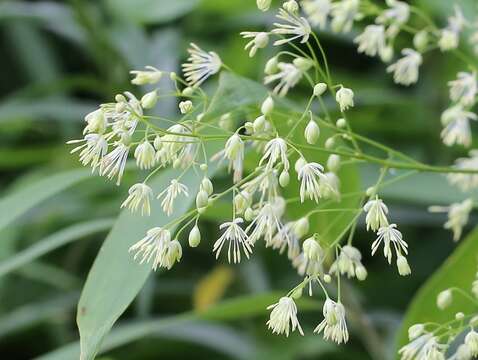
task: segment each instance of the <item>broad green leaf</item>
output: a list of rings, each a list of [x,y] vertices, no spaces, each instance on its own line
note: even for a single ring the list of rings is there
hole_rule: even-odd
[[[409,327],[414,324],[428,322],[444,323],[454,319],[455,314],[460,311],[467,315],[476,313],[476,305],[472,303],[459,294],[454,294],[454,299],[452,305],[444,310],[439,310],[436,305],[436,298],[439,292],[451,287],[458,287],[470,293],[472,283],[475,277],[477,267],[478,241],[478,229],[476,229],[467,236],[443,264],[427,281],[419,290],[416,294],[408,308],[398,335],[397,344],[397,349],[408,342],[407,333]]]
[[[91,176],[91,170],[87,169],[77,169],[63,172],[50,176],[17,190],[10,194],[3,197],[0,201],[0,229],[6,226],[30,209],[46,199],[83,180]]]
[[[176,0],[172,1],[168,0],[106,0],[106,3],[111,12],[122,19],[142,24],[158,24],[168,22],[176,19],[186,14],[195,8],[199,2],[199,0]]]
[[[62,246],[86,236],[109,229],[113,225],[114,221],[111,219],[102,219],[100,220],[95,220],[73,225],[67,228],[61,230],[37,242],[33,245],[26,249],[13,255],[0,263],[0,277],[18,269],[44,255]]]

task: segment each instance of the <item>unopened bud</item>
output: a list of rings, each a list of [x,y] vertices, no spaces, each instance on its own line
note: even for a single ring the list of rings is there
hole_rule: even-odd
[[[195,225],[190,232],[188,238],[190,247],[196,247],[200,244],[201,238],[201,234],[199,229],[197,225]]]

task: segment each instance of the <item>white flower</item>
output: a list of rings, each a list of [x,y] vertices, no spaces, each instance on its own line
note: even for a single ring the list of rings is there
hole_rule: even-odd
[[[261,49],[266,47],[269,41],[269,37],[268,33],[264,32],[241,32],[240,35],[247,39],[252,37],[252,40],[247,43],[245,47],[245,50],[251,49],[249,51],[249,56],[252,57],[255,55],[258,49]]]
[[[411,274],[411,269],[409,264],[406,258],[402,255],[399,255],[398,254],[396,264],[397,262],[397,268],[400,276],[407,276]]]
[[[182,114],[186,114],[190,113],[193,109],[193,105],[191,101],[189,100],[185,100],[187,101],[181,101],[178,106],[181,113]]]
[[[267,11],[269,8],[271,4],[271,0],[256,0],[256,3],[259,10],[263,11]]]
[[[341,87],[337,92],[336,95],[336,100],[339,105],[342,112],[347,110],[349,108],[354,106],[354,94],[352,90],[348,88]]]
[[[394,72],[394,79],[395,83],[396,83],[408,86],[409,85],[417,82],[419,74],[419,67],[422,63],[422,55],[415,50],[408,48],[402,50],[403,57],[393,64],[387,67],[387,72]]]
[[[415,339],[422,335],[425,331],[425,326],[422,324],[415,324],[411,326],[410,326],[408,330],[408,336],[410,341]]]
[[[232,251],[232,258],[235,264],[241,262],[241,247],[246,257],[249,258],[249,255],[252,254],[252,244],[250,243],[246,233],[239,224],[243,223],[243,218],[236,218],[231,222],[227,222],[220,225],[220,229],[225,229],[224,233],[221,236],[215,243],[213,248],[213,252],[216,252],[216,260],[219,256],[222,249],[227,240],[228,244],[228,262],[231,263],[231,249]]]
[[[182,194],[188,197],[188,189],[186,185],[182,184],[176,179],[172,179],[169,186],[159,194],[157,198],[159,199],[164,196],[164,198],[161,203],[162,208],[165,213],[170,216],[174,210],[174,202],[177,196]]]
[[[84,119],[87,124],[83,130],[83,134],[92,133],[103,134],[108,124],[108,122],[103,109],[100,108],[86,115]]]
[[[272,309],[270,316],[270,318],[267,322],[268,327],[272,330],[272,332],[279,335],[282,334],[289,336],[290,331],[294,332],[297,328],[300,334],[304,335],[303,331],[297,318],[297,307],[294,301],[291,297],[282,297],[279,302],[274,304],[267,307],[267,309]]]
[[[74,148],[70,153],[74,153],[80,151],[79,159],[83,166],[87,166],[90,164],[94,171],[100,165],[103,158],[106,154],[108,149],[108,144],[106,140],[102,135],[96,134],[86,134],[83,140],[73,140],[68,142],[68,144],[73,144],[83,142],[85,143]]]
[[[473,356],[470,349],[467,344],[463,344],[459,345],[455,354],[448,358],[450,360],[472,360],[473,358]]]
[[[156,84],[160,80],[162,76],[162,72],[154,67],[150,66],[146,66],[145,68],[146,70],[139,71],[137,70],[130,71],[130,75],[131,74],[135,76],[131,81],[132,84],[137,85]]]
[[[315,333],[319,333],[323,332],[324,340],[331,340],[339,344],[348,342],[349,336],[346,323],[345,316],[345,309],[343,305],[339,302],[335,302],[327,297],[324,303],[323,310],[324,319],[314,330]]]
[[[444,228],[452,230],[453,234],[453,240],[458,241],[461,236],[463,228],[468,222],[469,214],[473,207],[473,202],[471,199],[467,199],[460,203],[454,203],[449,206],[445,207],[439,206],[431,206],[429,209],[430,212],[448,212],[448,221],[444,224]]]
[[[401,232],[396,228],[396,224],[392,224],[380,228],[377,233],[377,239],[373,242],[372,247],[372,255],[374,255],[377,250],[382,242],[383,240],[384,246],[384,255],[387,259],[390,265],[392,257],[392,252],[391,245],[393,245],[395,252],[397,256],[403,253],[408,255],[408,245],[403,239]]]
[[[406,3],[402,1],[392,0],[387,0],[386,2],[389,8],[385,10],[377,17],[376,22],[381,24],[385,24],[389,25],[387,31],[387,36],[391,37],[395,37],[400,29],[400,26],[404,24],[408,21],[410,14],[410,6]]]
[[[266,169],[271,171],[276,163],[281,163],[283,166],[285,171],[288,171],[289,167],[289,161],[287,155],[287,144],[285,140],[279,137],[276,137],[267,143],[264,150],[264,154],[259,163],[259,166],[266,162]]]
[[[308,39],[311,32],[311,28],[308,22],[304,17],[300,17],[293,13],[287,11],[281,8],[277,17],[285,22],[285,24],[278,23],[274,23],[275,28],[272,31],[273,34],[282,35],[291,35],[291,37],[275,41],[274,44],[275,46],[282,45],[289,42],[296,40],[294,39],[302,38],[300,43],[305,43]]]
[[[327,18],[332,8],[332,4],[330,0],[302,0],[301,4],[305,13],[312,25],[317,26],[321,29],[325,28],[327,24]]]
[[[376,195],[375,199],[371,199],[364,205],[363,210],[367,213],[366,217],[366,221],[367,231],[371,229],[372,231],[376,231],[382,227],[388,226],[387,213],[388,215],[388,207],[384,204],[383,200],[379,199]]]
[[[144,141],[136,147],[134,154],[135,159],[136,157],[136,162],[137,166],[141,169],[149,169],[153,167],[155,163],[155,156],[156,152],[152,144],[147,141]]]
[[[175,261],[179,261],[182,254],[181,248],[177,240],[171,242],[171,235],[168,230],[160,227],[156,227],[149,230],[148,231],[145,237],[130,247],[129,252],[135,252],[134,259],[141,256],[140,264],[145,262],[148,263],[152,261],[152,267],[154,271],[159,267],[171,268]]]
[[[229,169],[233,169],[234,173],[233,178],[234,183],[238,181],[242,178],[243,167],[244,153],[244,144],[242,140],[239,135],[236,133],[226,141],[224,153],[224,157],[229,160]]]
[[[478,334],[476,331],[472,330],[468,332],[468,333],[465,337],[465,344],[468,345],[472,355],[474,356],[478,356]]]
[[[264,79],[264,84],[269,84],[276,81],[280,81],[275,87],[273,91],[276,94],[280,96],[285,96],[291,88],[293,88],[301,79],[303,75],[306,70],[304,70],[296,65],[297,59],[292,63],[281,63],[283,62],[277,64],[278,72],[270,75],[267,75]]]
[[[453,185],[457,186],[463,191],[467,191],[472,189],[478,186],[478,174],[456,173],[451,173],[447,175],[448,181]],[[478,150],[471,150],[469,153],[469,158],[460,158],[455,161],[454,169],[461,169],[478,170]]]
[[[460,104],[457,104],[444,111],[441,117],[441,121],[444,127],[441,133],[442,139],[445,145],[450,146],[458,144],[468,147],[471,145],[472,138],[469,120],[478,120],[478,116],[474,113],[464,110]]]
[[[156,160],[164,166],[171,162],[178,160],[185,166],[191,162],[190,154],[191,146],[196,144],[191,144],[191,137],[181,135],[184,134],[190,134],[190,130],[183,125],[179,124],[175,124],[166,130],[166,134],[160,138],[161,147],[156,154]]]
[[[271,244],[273,237],[276,232],[280,232],[283,226],[280,220],[280,217],[272,203],[265,203],[259,211],[256,217],[246,229],[246,231],[249,235],[249,242],[254,245],[259,238],[264,237],[266,244]],[[285,232],[284,234],[286,237],[287,235]]]
[[[110,180],[116,176],[117,176],[117,180],[116,184],[119,185],[121,181],[128,156],[130,146],[125,144],[122,142],[118,142],[114,150],[102,158],[102,160],[100,164],[100,168],[99,172],[101,176],[105,176]]]
[[[300,169],[298,175],[298,179],[301,183],[300,188],[300,195],[302,204],[307,196],[311,200],[318,202],[321,195],[321,186],[320,179],[324,176],[323,172],[323,168],[320,164],[312,162],[304,164]]]
[[[428,333],[418,337],[408,344],[403,347],[398,351],[401,356],[401,360],[445,360],[445,357],[443,353],[446,350],[447,346],[438,342],[437,338]]]
[[[452,101],[458,102],[466,106],[470,106],[474,104],[476,96],[478,92],[478,83],[475,71],[471,73],[465,72],[459,72],[456,80],[448,82],[448,84],[450,87],[450,97]]]
[[[386,47],[385,36],[385,27],[382,25],[368,25],[361,34],[354,39],[354,42],[358,44],[358,53],[364,53],[369,56],[375,56],[382,53]]]
[[[463,29],[468,23],[463,14],[460,7],[456,4],[454,6],[454,14],[448,18],[448,28],[453,31],[460,33]]]
[[[339,255],[334,262],[330,268],[329,273],[336,274],[340,273],[342,275],[346,274],[348,278],[356,277],[363,282],[367,276],[367,272],[361,261],[362,259],[362,255],[358,249],[350,245],[346,245],[342,247]]]
[[[210,76],[218,73],[222,66],[222,62],[219,56],[214,52],[206,52],[193,43],[191,43],[188,51],[190,55],[188,59],[189,63],[182,64],[182,67],[186,80],[190,86],[199,86]]]
[[[331,27],[334,32],[341,32],[346,33],[351,31],[353,24],[354,20],[359,16],[359,10],[360,0],[341,0],[343,1],[333,3],[331,13],[332,18]]]
[[[440,37],[438,43],[439,47],[442,52],[448,51],[457,48],[459,44],[459,34],[456,32],[449,29],[443,29],[442,31],[441,29]]]
[[[141,215],[148,215],[149,217],[151,211],[150,206],[150,199],[153,195],[152,189],[147,185],[143,183],[138,183],[130,187],[129,191],[129,195],[126,200],[122,203],[121,208],[127,208],[134,212],[138,211],[139,208],[141,208]]]

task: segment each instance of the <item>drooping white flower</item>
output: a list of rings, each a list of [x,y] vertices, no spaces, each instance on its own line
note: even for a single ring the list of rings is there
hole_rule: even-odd
[[[351,31],[353,24],[354,20],[360,15],[359,12],[360,0],[341,0],[343,1],[333,3],[331,13],[332,18],[331,27],[334,32],[341,32],[346,33]]]
[[[449,206],[430,206],[428,211],[438,213],[444,212],[448,213],[448,221],[444,224],[444,228],[453,231],[453,240],[458,241],[461,236],[463,228],[467,223],[469,218],[469,215],[473,207],[473,202],[471,199],[467,199],[462,202],[458,203],[454,203]]]
[[[272,169],[268,170],[267,168],[256,176],[242,185],[240,189],[247,191],[251,196],[258,191],[261,193],[261,198],[266,199],[266,201],[271,201],[277,197],[278,193],[278,177],[276,171]]]
[[[272,330],[272,332],[279,335],[284,333],[288,338],[290,331],[294,332],[297,328],[300,334],[304,335],[303,331],[297,318],[297,307],[294,301],[291,297],[282,297],[279,302],[274,304],[267,307],[268,310],[272,309],[269,320],[267,322],[268,327]]]
[[[169,163],[173,163],[177,160],[186,167],[192,159],[191,154],[192,146],[196,144],[191,143],[191,137],[186,136],[190,134],[190,130],[185,126],[181,124],[175,124],[166,130],[166,134],[160,138],[161,147],[156,154],[156,161],[165,166]]]
[[[452,101],[458,102],[465,106],[470,106],[474,104],[478,93],[478,83],[475,71],[471,73],[465,72],[459,72],[456,80],[448,82],[450,89],[450,97]]]
[[[458,144],[468,147],[471,145],[472,138],[469,120],[477,120],[478,116],[474,113],[466,110],[459,104],[457,104],[444,111],[441,117],[441,122],[444,127],[441,133],[442,140],[445,145],[450,146]]]
[[[269,10],[271,4],[271,0],[256,0],[256,2],[258,9],[262,11],[266,11]]]
[[[242,140],[239,135],[235,132],[226,142],[224,152],[224,157],[229,160],[229,169],[233,169],[233,181],[235,182],[239,181],[242,177],[243,168],[244,152],[244,144]]]
[[[218,258],[223,247],[226,242],[228,242],[228,262],[231,263],[231,250],[232,252],[232,259],[234,263],[239,263],[241,260],[241,246],[244,254],[248,259],[250,254],[252,254],[252,248],[253,244],[250,243],[246,233],[241,227],[240,224],[244,222],[242,218],[235,218],[233,221],[224,223],[220,225],[220,230],[225,229],[224,233],[220,237],[215,243],[212,251],[216,253],[216,259]]]
[[[259,165],[266,163],[266,169],[270,170],[278,163],[282,164],[283,168],[287,171],[289,168],[289,161],[287,155],[287,144],[285,140],[279,137],[276,137],[268,142],[265,147],[263,156],[260,161]]]
[[[315,333],[319,333],[323,332],[323,336],[325,340],[332,340],[338,344],[347,343],[349,338],[346,322],[345,315],[345,309],[343,305],[339,302],[335,302],[327,297],[324,303],[323,310],[324,319],[314,330]]]
[[[281,62],[277,64],[278,72],[268,75],[264,79],[264,84],[269,84],[273,82],[278,81],[278,83],[275,87],[273,91],[276,94],[280,96],[285,96],[291,88],[293,88],[301,79],[304,73],[310,68],[311,64],[308,62],[304,63],[299,61],[297,57],[292,63],[285,63]],[[302,65],[306,65],[305,67]]]
[[[368,25],[361,34],[354,39],[354,42],[358,44],[358,53],[364,53],[369,56],[373,57],[383,52],[386,46],[385,37],[385,27],[382,25]]]
[[[366,221],[367,231],[371,229],[372,231],[376,231],[382,227],[388,226],[388,221],[387,217],[388,213],[388,208],[382,200],[375,196],[375,199],[371,199],[364,205],[363,210],[367,213],[366,217]]]
[[[399,255],[397,256],[397,260],[396,262],[399,275],[403,276],[407,276],[411,274],[411,269],[409,264],[405,256],[401,255]]]
[[[141,257],[140,264],[152,262],[152,268],[156,271],[158,267],[164,267],[170,269],[172,265],[170,260],[175,259],[179,260],[178,255],[178,249],[176,244],[171,245],[171,235],[169,230],[160,227],[156,227],[149,230],[148,231],[145,237],[130,247],[129,251],[135,253],[134,259]]]
[[[189,63],[182,64],[182,67],[186,80],[191,87],[199,86],[208,78],[212,75],[218,73],[223,63],[217,53],[211,51],[207,52],[203,50],[192,42],[188,51],[190,55],[188,59]]]
[[[164,197],[161,203],[162,208],[165,213],[169,216],[173,213],[174,209],[174,202],[177,197],[182,194],[187,197],[189,196],[188,189],[186,185],[182,184],[176,179],[172,179],[169,186],[158,195],[158,199]]]
[[[275,41],[274,44],[276,46],[282,45],[286,43],[291,42],[297,39],[301,38],[301,43],[307,42],[311,32],[311,28],[309,22],[304,17],[300,17],[294,13],[285,10],[281,8],[277,17],[286,23],[274,23],[275,28],[272,31],[273,34],[284,36],[291,36],[288,38],[286,38]]]
[[[409,327],[408,332],[408,337],[410,341],[415,339],[422,335],[425,331],[425,327],[424,325],[419,323],[420,324],[415,324]]]
[[[465,337],[465,343],[469,348],[471,352],[472,356],[478,356],[478,332],[472,329],[472,330],[468,332],[468,333]]]
[[[301,3],[303,9],[307,17],[312,25],[317,26],[321,29],[325,28],[327,24],[327,18],[330,13],[332,9],[332,5],[331,0],[302,0]]]
[[[463,191],[468,191],[478,186],[478,174],[462,173],[451,173],[447,175],[448,181],[453,185],[457,186]],[[468,158],[460,158],[455,161],[455,165],[453,167],[457,169],[461,169],[478,170],[478,150],[470,150]]]
[[[129,195],[126,200],[122,203],[121,208],[127,208],[134,212],[138,211],[141,207],[141,216],[145,215],[149,216],[151,211],[150,204],[150,199],[153,195],[152,189],[147,185],[143,183],[138,183],[130,187],[129,191]]]
[[[83,134],[94,133],[103,134],[107,127],[108,123],[104,110],[101,108],[87,114],[84,119],[87,124],[83,130]]]
[[[70,153],[74,153],[80,151],[79,159],[83,166],[87,166],[90,165],[94,171],[101,163],[103,158],[106,154],[108,149],[108,144],[106,139],[102,135],[98,134],[86,134],[83,140],[73,140],[68,142],[68,144],[74,144],[83,142],[83,144],[74,148]]]
[[[246,229],[246,231],[249,235],[249,242],[254,245],[259,238],[264,237],[266,244],[271,244],[273,236],[276,232],[280,232],[283,226],[282,222],[280,221],[280,217],[277,211],[272,203],[265,203],[261,208],[255,218],[251,223]],[[286,236],[288,234],[283,234]]]
[[[342,87],[337,91],[336,96],[336,100],[339,105],[342,112],[354,106],[354,94],[352,90],[348,88]]]
[[[455,353],[450,357],[447,359],[452,360],[472,360],[473,356],[470,349],[467,344],[460,344],[457,349]]]
[[[320,179],[324,176],[323,171],[323,167],[317,163],[311,162],[303,165],[300,169],[298,175],[298,179],[301,183],[300,188],[300,196],[302,204],[307,198],[316,202],[318,202],[321,195],[321,184]]]
[[[116,176],[117,176],[117,180],[116,184],[119,185],[121,181],[124,171],[129,152],[130,146],[125,144],[125,143],[121,141],[116,144],[115,149],[111,152],[103,157],[100,164],[100,168],[99,172],[101,176],[105,176],[110,180]]]
[[[247,31],[245,32],[241,32],[240,35],[245,38],[249,39],[253,38],[246,44],[245,49],[245,50],[249,50],[249,56],[252,57],[255,55],[258,49],[261,49],[266,47],[269,41],[269,37],[268,33],[264,32],[251,32]]]
[[[448,24],[445,29],[441,30],[441,34],[438,43],[441,51],[448,51],[457,48],[459,44],[459,38],[461,33],[467,22],[459,6],[455,4],[454,9],[454,14],[448,18]]]
[[[394,249],[397,256],[403,253],[408,255],[408,245],[403,239],[401,232],[396,228],[398,226],[395,224],[390,224],[390,225],[382,227],[378,230],[377,234],[377,238],[372,244],[372,255],[374,255],[383,241],[384,248],[384,255],[387,259],[390,265],[391,264],[392,254],[392,245]]]
[[[154,67],[150,66],[146,66],[145,69],[147,70],[139,70],[141,71],[136,70],[130,71],[130,74],[134,75],[134,77],[131,81],[132,84],[137,85],[156,84],[160,80],[162,76],[162,72]]]
[[[403,57],[393,64],[387,67],[387,72],[393,72],[394,78],[395,83],[400,84],[407,86],[417,82],[419,75],[419,68],[422,63],[422,55],[416,51],[409,48],[407,48],[402,50]]]
[[[346,245],[342,247],[339,255],[331,266],[329,272],[332,274],[338,274],[342,275],[346,274],[348,278],[357,277],[358,280],[363,281],[367,276],[367,272],[361,261],[362,259],[362,255],[358,249],[350,245]]]
[[[395,0],[385,0],[389,8],[385,10],[377,17],[376,22],[380,24],[384,24],[389,26],[386,32],[387,36],[392,38],[396,36],[399,31],[401,26],[407,22],[410,16],[410,6],[406,2]]]
[[[401,360],[445,360],[444,353],[448,345],[440,344],[437,338],[430,334],[426,333],[413,340],[413,341],[403,347],[399,351],[399,355],[401,356]]]
[[[139,168],[143,170],[145,169],[149,169],[153,167],[155,163],[155,158],[156,152],[152,144],[147,141],[143,141],[142,143],[138,145],[134,152],[134,156],[136,159],[136,163]]]

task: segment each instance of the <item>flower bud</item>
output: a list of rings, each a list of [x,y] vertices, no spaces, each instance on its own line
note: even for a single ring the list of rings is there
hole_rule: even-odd
[[[265,66],[265,70],[264,71],[266,75],[270,75],[276,73],[278,70],[278,61],[277,57],[272,57],[272,58],[268,60]]]
[[[246,221],[252,221],[254,219],[255,215],[254,210],[253,212],[252,208],[248,207],[245,211],[244,213],[244,217]]]
[[[356,277],[359,281],[363,281],[366,280],[368,274],[366,268],[362,265],[360,264],[356,267],[355,272]]]
[[[264,32],[260,32],[255,36],[254,41],[254,46],[259,49],[266,47],[269,41],[269,37],[268,33]]]
[[[177,74],[175,72],[171,72],[170,75],[170,80],[175,82],[176,80],[177,82]]]
[[[425,30],[419,31],[421,32],[416,33],[413,39],[413,43],[415,48],[420,52],[424,51],[428,44],[429,39],[428,38],[428,32]]]
[[[410,341],[411,341],[417,338],[425,332],[425,328],[423,324],[413,324],[408,330],[408,336]]]
[[[325,274],[323,277],[324,282],[326,283],[330,283],[332,279],[330,275],[329,274]]]
[[[207,194],[210,195],[213,193],[213,185],[210,179],[206,177],[204,177],[201,182],[201,189],[205,191],[206,191]],[[204,165],[208,166],[205,164],[201,164],[201,166]]]
[[[264,130],[265,126],[265,121],[266,123],[265,116],[263,115],[255,119],[253,123],[253,128],[254,132],[260,132]]]
[[[158,98],[156,90],[149,92],[142,97],[141,100],[141,106],[145,109],[150,109],[154,107],[156,105]]]
[[[192,96],[194,92],[194,88],[192,87],[187,87],[182,90],[182,95],[187,97]]]
[[[230,113],[226,113],[221,116],[218,123],[219,127],[224,130],[229,131],[232,129],[233,122],[232,117]]]
[[[410,275],[411,273],[411,269],[407,260],[404,256],[400,255],[399,255],[397,259],[397,266],[399,274],[399,275],[404,276]]]
[[[303,251],[306,258],[310,260],[314,260],[316,261],[320,260],[320,257],[322,253],[322,249],[317,241],[312,237],[307,239],[306,239],[303,244]]]
[[[173,264],[180,261],[182,257],[182,248],[178,240],[173,240],[170,244],[170,250],[168,255],[167,258],[168,265],[167,266],[168,269],[172,268]]]
[[[290,181],[290,177],[288,171],[282,171],[279,177],[279,182],[280,186],[284,188],[287,187]]]
[[[293,13],[294,13],[298,12],[299,8],[299,7],[298,3],[294,0],[288,0],[283,4],[283,8],[287,11]]]
[[[347,124],[346,120],[343,118],[341,118],[337,120],[336,125],[339,128],[345,128]]]
[[[455,314],[455,319],[458,320],[463,320],[465,316],[463,312],[459,312]]]
[[[336,95],[336,100],[339,105],[342,112],[348,109],[349,108],[354,106],[354,94],[352,90],[348,88],[341,87],[337,92]]]
[[[296,222],[294,226],[294,232],[297,237],[300,238],[306,235],[309,231],[310,224],[309,223],[308,217],[303,217],[296,221]]]
[[[162,148],[162,140],[160,136],[156,136],[153,143],[155,149],[158,151]]]
[[[437,307],[442,310],[443,310],[449,306],[451,305],[453,299],[452,292],[450,289],[448,289],[439,293],[437,297]]]
[[[207,171],[208,169],[208,165],[206,163],[202,163],[200,166],[200,170],[203,171]]]
[[[307,142],[307,143],[313,145],[314,143],[315,145],[318,140],[320,134],[320,130],[319,127],[315,121],[311,119],[305,129],[304,135]]]
[[[201,239],[201,234],[199,229],[197,225],[195,225],[191,230],[189,234],[188,240],[189,242],[189,246],[195,248],[193,247],[197,247],[200,243]]]
[[[329,170],[330,171],[336,173],[339,171],[341,164],[341,159],[339,155],[335,154],[332,154],[328,157],[327,162],[327,167]]]
[[[248,134],[253,134],[254,132],[254,126],[252,122],[246,122],[244,125],[244,127],[247,135]]]
[[[272,113],[274,106],[274,102],[272,98],[270,96],[266,98],[266,100],[262,103],[261,107],[261,111],[263,115],[268,115],[271,113]]]
[[[190,100],[186,100],[179,103],[179,107],[180,111],[182,114],[186,114],[192,111],[193,109],[193,105],[191,101]]]
[[[197,193],[196,200],[196,206],[198,209],[206,207],[208,204],[208,194],[205,190],[201,190]]]
[[[156,84],[154,83],[158,83],[162,76],[162,72],[156,69],[151,67],[147,67],[149,71],[131,71],[130,73],[135,76],[131,81],[132,84],[137,85]]]
[[[380,57],[383,62],[387,63],[391,61],[393,57],[394,51],[392,46],[387,46],[381,50],[380,53]]]
[[[303,291],[303,287],[298,287],[300,288],[295,289],[291,295],[292,298],[296,300],[300,299],[302,296]]]
[[[269,9],[271,4],[271,0],[257,0],[256,3],[259,10],[263,11],[267,11]]]
[[[313,66],[313,62],[309,59],[308,59],[300,57],[299,58],[295,58],[293,61],[293,63],[296,67],[297,68],[303,72],[307,71],[308,70]]]
[[[234,197],[234,206],[236,210],[237,213],[241,214],[250,206],[251,198],[248,192],[246,191],[242,191]]]
[[[307,163],[305,159],[302,157],[300,157],[295,163],[294,168],[297,173],[299,173],[300,169]]]
[[[332,149],[335,145],[335,139],[332,135],[332,137],[330,137],[326,140],[324,145],[326,149]]]
[[[327,89],[327,85],[324,83],[319,83],[314,86],[313,93],[314,96],[318,97],[324,94]]]

